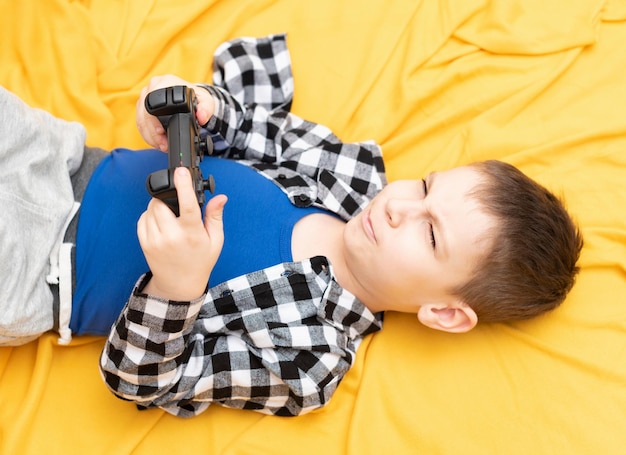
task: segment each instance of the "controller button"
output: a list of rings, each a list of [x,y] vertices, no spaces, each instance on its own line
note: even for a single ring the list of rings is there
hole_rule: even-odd
[[[149,175],[149,184],[151,191],[156,192],[162,191],[170,188],[170,183],[169,174],[166,170],[162,171],[158,171]]]
[[[311,205],[311,198],[305,194],[298,194],[295,200],[295,205],[298,207],[306,207],[310,205]]]
[[[160,107],[165,106],[167,102],[166,98],[166,94],[164,90],[158,90],[150,93],[147,98],[147,103],[149,108],[153,110]]]
[[[184,104],[185,102],[185,86],[174,86],[172,92],[172,99],[175,105],[176,104]]]

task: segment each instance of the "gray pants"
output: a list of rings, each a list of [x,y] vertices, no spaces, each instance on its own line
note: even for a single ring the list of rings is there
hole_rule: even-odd
[[[65,231],[71,219],[75,203],[71,177],[80,167],[83,155],[86,134],[84,128],[79,124],[58,119],[43,111],[29,107],[13,94],[0,87],[0,283],[0,345],[12,345],[21,344],[34,338],[53,327],[53,297],[49,286],[58,276],[59,251]]]

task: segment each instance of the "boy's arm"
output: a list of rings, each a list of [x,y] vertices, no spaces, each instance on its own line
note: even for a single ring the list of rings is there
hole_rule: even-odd
[[[212,132],[219,134],[230,148],[229,153],[237,157],[260,162],[282,164],[309,177],[316,178],[321,170],[332,172],[350,185],[354,179],[363,180],[368,184],[357,183],[356,190],[370,197],[384,182],[384,169],[380,148],[373,141],[343,144],[327,127],[303,120],[289,112],[293,98],[294,84],[286,34],[275,34],[259,38],[243,37],[226,42],[216,49],[214,56],[213,87],[205,86],[218,102],[207,125]]]
[[[386,184],[382,154],[379,146],[373,142],[344,143],[326,127],[303,119],[289,112],[293,95],[293,81],[290,56],[286,44],[286,36],[278,34],[262,38],[241,38],[224,43],[215,51],[213,85],[191,84],[173,75],[153,78],[142,93],[137,104],[137,124],[144,139],[153,146],[165,149],[167,141],[160,123],[144,111],[143,100],[149,91],[165,86],[182,84],[194,86],[198,101],[197,119],[213,136],[215,153],[221,153],[228,157],[249,160],[258,169],[285,189],[293,203],[300,205],[299,198],[305,205],[316,204],[333,211],[345,219],[352,217]],[[303,185],[313,188],[310,194],[290,194],[289,188]],[[278,163],[289,172],[272,173],[267,168]]]
[[[210,133],[216,137],[218,146],[222,141],[225,155],[229,157],[249,160],[253,162],[280,164],[307,177],[318,178],[321,171],[329,171],[361,194],[372,197],[386,184],[381,149],[374,141],[343,143],[328,127],[305,120],[281,108],[270,110],[259,103],[243,104],[223,88],[207,85],[199,85],[211,93],[213,100],[213,114],[205,126]]]
[[[325,207],[324,194],[339,190],[339,194],[352,199],[344,208],[360,206],[376,195],[386,183],[383,160],[379,146],[373,142],[344,143],[326,127],[300,118],[279,106],[271,108],[261,103],[244,104],[224,88],[201,84],[191,84],[173,75],[153,77],[149,84],[142,91],[137,104],[136,120],[139,131],[148,144],[163,150],[167,149],[167,137],[158,120],[147,113],[143,102],[148,93],[159,88],[175,85],[194,86],[198,101],[197,117],[212,136],[214,153],[230,158],[246,160],[259,170],[266,170],[268,165],[279,165],[289,173],[286,179],[281,172],[276,176],[268,175],[281,183],[285,187],[301,185],[320,187],[319,194],[311,200]],[[353,210],[348,209],[345,215],[349,218],[354,215]],[[310,179],[305,184],[301,179]]]
[[[281,310],[259,304],[255,299],[236,296],[239,291],[249,294],[249,290],[233,291],[234,296],[223,294],[221,289],[212,289],[203,306],[202,298],[184,304],[148,296],[142,293],[147,277],[137,287],[111,333],[102,354],[100,365],[106,383],[114,394],[146,407],[160,407],[173,414],[187,417],[202,413],[213,401],[228,406],[287,416],[302,414],[325,405],[352,364],[360,337],[336,321],[328,321],[318,313],[324,312],[312,301],[285,304]],[[283,314],[288,314],[289,322],[281,321]],[[270,300],[281,300],[281,296],[274,295]]]

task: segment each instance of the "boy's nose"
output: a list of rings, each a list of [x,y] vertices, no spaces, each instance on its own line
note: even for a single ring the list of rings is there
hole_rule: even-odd
[[[407,220],[416,220],[424,217],[425,209],[423,201],[410,199],[391,199],[387,201],[386,208],[388,221],[391,227],[397,227]]]

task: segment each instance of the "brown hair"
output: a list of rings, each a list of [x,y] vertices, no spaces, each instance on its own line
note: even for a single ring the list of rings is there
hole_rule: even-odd
[[[491,245],[476,270],[471,280],[453,291],[458,296],[476,312],[480,322],[499,322],[530,318],[551,310],[561,304],[572,287],[579,269],[577,263],[583,244],[582,235],[560,200],[548,190],[525,175],[515,167],[500,161],[491,160],[472,164],[485,177],[485,183],[479,186],[470,196],[476,197],[481,208],[496,218],[497,223],[490,239]]]

